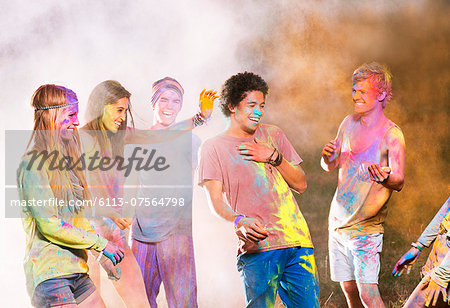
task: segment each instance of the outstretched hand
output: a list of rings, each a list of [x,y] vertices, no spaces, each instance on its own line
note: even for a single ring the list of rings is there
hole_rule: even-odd
[[[125,217],[113,217],[115,218],[111,218],[116,225],[122,230],[131,226],[132,222],[133,221],[129,218]]]
[[[247,217],[245,217],[239,220],[236,232],[238,236],[238,237],[249,240],[254,242],[258,242],[265,239],[268,235],[268,233],[265,229],[263,225],[256,219]]]
[[[395,265],[392,273],[394,277],[395,276],[401,276],[401,275],[405,269],[407,270],[407,274],[409,274],[413,264],[414,264],[420,254],[420,250],[414,247],[411,247],[411,249],[403,255]]]
[[[424,284],[424,287],[429,286],[426,288],[425,295],[425,305],[427,308],[430,304],[431,302],[432,306],[436,305],[439,298],[440,293],[442,293],[443,298],[444,302],[448,301],[446,288],[442,287],[433,280],[430,275],[427,275],[422,279],[421,284]]]
[[[378,164],[371,164],[368,168],[371,180],[377,182],[377,183],[381,183],[388,179],[390,172],[391,174],[391,169],[388,167],[382,167]]]
[[[107,245],[103,251],[104,256],[105,256],[110,259],[114,266],[121,262],[125,255],[124,250],[120,247],[112,243],[109,240]]]
[[[268,162],[269,157],[273,154],[272,159],[276,159],[277,155],[276,150],[274,153],[274,148],[268,144],[261,141],[255,138],[255,142],[247,142],[240,145],[236,147],[238,151],[243,157],[244,160],[250,160],[258,162],[264,162],[262,163]]]
[[[119,267],[114,267],[114,265],[111,260],[107,257],[106,256],[102,256],[99,262],[107,274],[108,278],[112,280],[117,281],[120,279],[121,275],[121,271]]]
[[[214,100],[218,98],[217,92],[212,90],[206,91],[206,89],[203,89],[203,90],[200,94],[199,102],[200,108],[201,113],[204,118],[207,119],[211,116],[213,110]]]

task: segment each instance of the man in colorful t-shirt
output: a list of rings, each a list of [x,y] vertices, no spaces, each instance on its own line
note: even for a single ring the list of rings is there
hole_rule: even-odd
[[[346,117],[340,127],[336,139],[329,142],[323,149],[321,165],[327,173],[337,167],[339,168],[338,186],[331,204],[329,220],[329,246],[331,279],[340,283],[350,307],[384,307],[378,288],[378,275],[380,268],[379,255],[382,249],[383,225],[387,212],[387,202],[393,190],[399,191],[403,188],[404,172],[404,155],[405,147],[403,135],[399,127],[384,115],[384,109],[391,96],[391,76],[387,68],[375,62],[363,65],[353,72],[352,98],[354,103],[355,113]]]
[[[221,110],[230,120],[226,131],[207,141],[202,145],[200,156],[199,175],[199,185],[204,187],[212,207],[217,215],[234,223],[239,240],[238,257],[238,268],[243,282],[247,307],[270,307],[274,305],[277,291],[287,307],[318,307],[318,283],[312,243],[307,225],[299,209],[291,189],[301,193],[307,188],[305,174],[300,166],[302,161],[281,129],[276,126],[261,124],[268,87],[260,76],[246,72],[232,76],[223,85]]]

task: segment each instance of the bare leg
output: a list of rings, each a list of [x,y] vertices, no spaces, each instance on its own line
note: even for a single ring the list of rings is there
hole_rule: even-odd
[[[381,296],[378,289],[378,284],[372,283],[358,283],[358,288],[361,300],[364,306],[365,307],[372,308],[384,308],[385,306],[381,298]]]
[[[89,269],[89,276],[90,278],[93,282],[97,289],[98,294],[101,296],[101,286],[100,265],[98,261],[96,261],[95,257],[89,253],[88,262],[87,262]]]
[[[348,306],[351,308],[363,308],[363,305],[360,298],[358,289],[355,279],[350,281],[339,282],[346,298]]]
[[[144,282],[141,271],[133,253],[131,249],[127,245],[124,247],[125,251],[125,256],[121,263],[118,265],[121,270],[121,278],[117,281],[113,281],[114,286],[124,301],[127,307],[131,308],[134,307],[151,307],[147,298]]]
[[[95,291],[88,297],[79,304],[78,305],[73,307],[86,308],[95,307],[102,308],[106,308],[106,307],[102,299],[97,291]]]

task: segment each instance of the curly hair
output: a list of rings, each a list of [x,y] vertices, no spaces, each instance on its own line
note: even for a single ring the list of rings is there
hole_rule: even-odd
[[[382,103],[382,107],[385,108],[387,102],[389,102],[392,97],[392,75],[387,66],[375,62],[369,63],[370,64],[365,63],[356,69],[353,73],[352,78],[352,82],[355,83],[364,80],[368,79],[372,79],[379,92],[386,92],[386,96]]]
[[[222,88],[221,95],[221,100],[220,107],[223,113],[226,117],[230,117],[231,112],[230,109],[231,108],[238,106],[241,101],[245,98],[246,92],[251,91],[258,91],[263,93],[264,97],[268,94],[269,88],[266,82],[260,76],[250,72],[246,72],[242,73],[239,73],[230,77],[228,80],[226,80]]]

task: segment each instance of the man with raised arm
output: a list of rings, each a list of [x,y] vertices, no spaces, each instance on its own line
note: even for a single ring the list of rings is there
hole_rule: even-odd
[[[277,291],[286,307],[318,307],[319,289],[312,242],[306,222],[290,189],[303,193],[307,187],[305,174],[300,166],[301,159],[281,129],[276,126],[261,124],[268,87],[260,76],[246,72],[231,76],[223,85],[221,109],[230,122],[227,129],[222,133],[204,143],[201,149],[199,171],[199,184],[205,188],[212,209],[217,215],[234,224],[239,240],[237,267],[243,282],[247,307],[274,307]]]
[[[383,225],[387,212],[387,202],[393,190],[399,191],[403,188],[404,174],[404,158],[405,146],[402,130],[385,116],[384,109],[391,96],[391,75],[386,66],[373,62],[361,66],[354,71],[352,78],[352,96],[355,112],[345,118],[340,127],[336,138],[328,143],[323,149],[321,164],[324,170],[328,172],[338,167],[339,172],[337,189],[331,204],[329,220],[329,250],[331,279],[340,283],[349,307],[384,307],[378,288],[378,276],[380,268],[380,253],[382,249]]]

